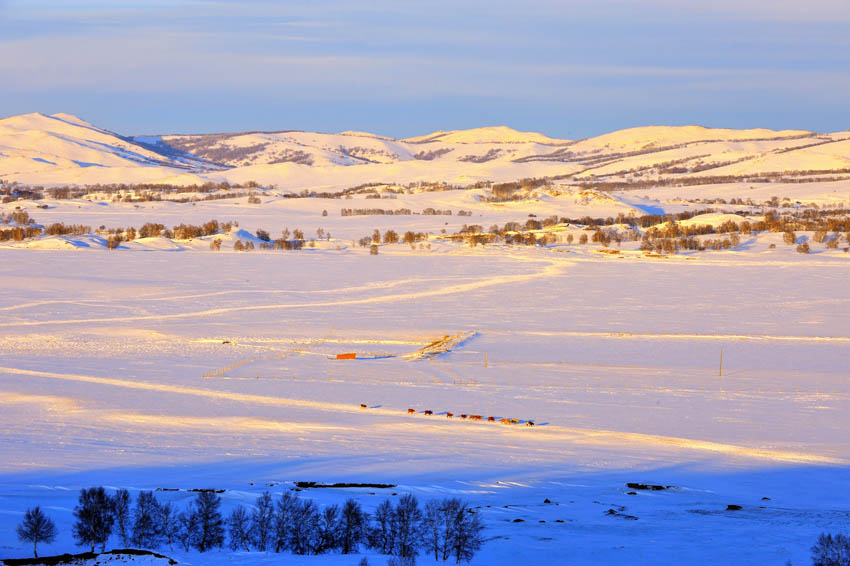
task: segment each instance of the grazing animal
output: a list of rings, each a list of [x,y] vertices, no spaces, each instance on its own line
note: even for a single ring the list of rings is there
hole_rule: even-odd
[[[510,420],[506,418],[502,418],[500,422],[503,424],[510,424]]]
[[[464,419],[468,418],[467,417],[467,414],[461,414],[461,418]]]
[[[411,414],[415,413],[415,409],[411,408],[408,408],[407,412],[409,413],[407,414]]]
[[[512,419],[510,419],[510,423],[513,424],[518,424],[519,422],[519,420],[514,418]]]
[[[475,420],[482,420],[482,416],[480,415],[470,415],[470,419]]]
[[[366,404],[360,404],[360,408],[364,409],[368,407],[367,406]]]
[[[425,410],[424,413],[426,415],[433,415],[433,411],[431,410]]]
[[[446,413],[447,418],[452,418],[454,416],[453,413],[449,412]]]
[[[488,422],[495,422],[495,417],[491,416],[490,416],[487,418]]]
[[[531,427],[535,425],[534,421],[530,420],[529,419],[526,423],[526,426]]]

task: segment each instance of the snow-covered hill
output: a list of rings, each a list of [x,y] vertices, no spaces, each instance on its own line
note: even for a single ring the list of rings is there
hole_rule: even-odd
[[[252,181],[286,190],[339,190],[365,183],[443,182],[466,185],[481,181],[503,182],[532,177],[560,176],[581,179],[636,179],[699,176],[735,176],[783,172],[845,172],[850,166],[850,132],[822,134],[798,130],[745,130],[713,129],[696,126],[654,126],[628,129],[578,141],[551,138],[540,133],[520,132],[503,126],[433,133],[406,139],[394,139],[369,133],[348,131],[335,134],[295,131],[125,137],[99,128],[71,115],[28,114],[0,120],[0,180],[46,185],[157,182],[183,185],[216,182],[244,183]]]
[[[0,119],[0,178],[25,182],[52,184],[89,184],[111,182],[128,182],[169,178],[200,169],[205,165],[203,161],[171,151],[163,151],[107,130],[99,128],[74,116],[66,114],[47,115],[35,113]]]
[[[520,132],[506,126],[494,126],[465,130],[439,131],[423,136],[408,138],[403,141],[411,143],[426,143],[438,141],[446,143],[465,144],[495,143],[499,144],[512,143],[533,143],[558,145],[570,143],[570,140],[554,139],[535,132]]]

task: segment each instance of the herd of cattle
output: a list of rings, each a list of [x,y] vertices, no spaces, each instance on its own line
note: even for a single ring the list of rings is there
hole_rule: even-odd
[[[483,421],[484,419],[483,415],[473,414],[464,414],[459,415],[460,420],[461,419],[476,421]],[[518,425],[521,421],[515,418],[500,418],[499,421],[501,424],[512,425]],[[434,414],[432,410],[425,410],[421,412],[426,416],[433,416]],[[486,419],[487,422],[496,422],[497,418],[489,415]],[[528,420],[523,423],[529,427],[534,426],[534,421]],[[412,408],[407,408],[407,414],[414,414],[418,411]],[[445,414],[447,418],[454,418],[455,414],[451,412],[446,412]],[[365,404],[360,404],[361,409],[366,409],[369,407]]]

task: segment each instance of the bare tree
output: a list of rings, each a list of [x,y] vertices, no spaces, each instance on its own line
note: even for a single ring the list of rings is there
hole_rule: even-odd
[[[40,506],[35,507],[26,511],[23,521],[16,528],[16,533],[19,540],[23,542],[29,542],[33,544],[33,548],[34,558],[38,557],[37,550],[37,546],[40,542],[49,543],[53,542],[57,535],[57,530],[55,525],[51,519],[41,511]]]
[[[834,535],[823,533],[819,536],[816,544],[812,548],[812,561],[814,566],[845,566],[850,564],[850,537],[840,534]]]
[[[395,550],[394,554],[403,558],[416,556],[421,538],[422,512],[419,507],[417,499],[411,494],[406,494],[401,496],[394,510],[395,519],[396,541]]]
[[[202,225],[204,235],[213,235],[217,233],[220,226],[217,220],[214,219],[207,222]]]
[[[346,554],[357,552],[360,544],[364,540],[368,523],[368,517],[362,510],[361,506],[354,499],[348,499],[343,506],[340,521],[340,539],[341,553]]]
[[[198,517],[195,513],[190,511],[186,512],[182,512],[178,515],[177,520],[179,527],[176,538],[187,553],[197,540],[199,530]]]
[[[129,492],[125,489],[119,489],[114,495],[112,499],[112,507],[117,533],[124,548],[128,547],[129,533],[130,512],[131,498]]]
[[[253,535],[253,542],[259,551],[265,551],[271,543],[274,533],[274,527],[275,511],[271,496],[267,490],[256,501],[256,506],[251,515],[251,531]]]
[[[224,522],[220,512],[221,498],[211,491],[201,491],[193,503],[192,514],[197,517],[198,532],[194,545],[201,553],[223,545],[224,539]]]
[[[457,563],[468,562],[473,558],[475,552],[483,546],[483,538],[482,533],[484,526],[479,515],[468,508],[466,503],[458,503],[453,510],[453,530],[451,538],[451,546]]]
[[[336,505],[331,505],[324,508],[318,519],[317,542],[315,552],[320,553],[336,549],[339,545],[340,536],[339,529],[339,507]]]
[[[295,518],[295,512],[298,501],[297,498],[287,491],[281,496],[276,505],[274,521],[274,534],[275,552],[280,552],[290,547],[290,534],[292,530]]]
[[[297,500],[294,509],[292,527],[290,531],[290,549],[294,554],[303,555],[315,552],[318,546],[318,542],[317,538],[319,517],[318,510],[312,500]]]
[[[166,503],[159,506],[159,517],[158,519],[160,532],[165,543],[169,546],[169,550],[173,550],[173,543],[177,539],[179,532],[180,524],[178,520],[178,515],[171,503]]]
[[[74,511],[75,523],[73,529],[73,534],[79,546],[89,546],[94,553],[95,545],[100,544],[104,552],[106,543],[111,535],[114,522],[111,499],[106,493],[103,487],[82,489],[80,493],[77,506]]]
[[[387,499],[377,506],[374,516],[374,524],[369,534],[369,545],[383,554],[392,554],[395,544],[395,515],[390,501]]]
[[[233,550],[250,550],[250,543],[252,539],[251,524],[248,513],[242,505],[238,505],[231,513],[227,520],[230,542],[230,548]]]
[[[161,514],[160,506],[152,491],[141,491],[137,498],[134,514],[134,519],[132,537],[132,541],[135,546],[141,548],[156,549],[159,545],[162,533]]]
[[[454,516],[461,501],[455,499],[445,499],[441,501],[431,500],[425,504],[423,518],[423,540],[426,550],[433,553],[435,561],[441,560],[445,561],[451,553],[451,543],[454,530]]]

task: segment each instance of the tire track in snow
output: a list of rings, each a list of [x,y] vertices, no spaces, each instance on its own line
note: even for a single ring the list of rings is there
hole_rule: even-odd
[[[378,304],[421,299],[468,292],[491,286],[515,283],[545,277],[553,277],[562,273],[571,262],[548,260],[527,260],[536,262],[546,261],[550,264],[537,273],[495,276],[467,283],[455,284],[428,290],[354,299],[342,299],[334,301],[318,302],[238,306],[179,313],[79,319],[12,322],[5,323],[18,327],[89,323],[132,322],[149,320],[158,321],[204,317],[237,312],[313,308],[320,308],[366,304]]]
[[[666,447],[777,462],[819,464],[848,465],[848,460],[793,451],[763,449],[696,439],[597,429],[572,428],[557,426],[549,426],[530,429],[520,426],[507,426],[484,423],[473,424],[466,421],[431,418],[416,414],[415,419],[428,419],[428,429],[420,429],[427,434],[456,434],[459,430],[464,434],[478,435],[495,432],[503,437],[507,434],[526,435],[527,445],[550,441],[571,446],[582,445],[609,447],[624,447],[632,451],[643,447]],[[259,404],[307,408],[330,412],[393,417],[402,421],[412,419],[400,410],[373,408],[366,411],[353,405],[292,399],[171,385],[83,375],[30,370],[0,366],[0,372],[16,375],[26,375],[68,381],[97,384],[131,389],[188,395],[213,399]]]
[[[364,285],[333,289],[303,290],[278,290],[274,289],[234,290],[220,291],[196,294],[169,296],[146,296],[129,299],[133,302],[161,302],[191,299],[206,298],[220,296],[230,296],[243,294],[260,295],[290,294],[297,295],[325,294],[343,292],[370,291],[377,291],[414,283],[426,283],[442,280],[434,278],[430,279],[416,278],[377,282]],[[105,302],[99,299],[58,299],[54,300],[47,300],[0,307],[0,311],[10,311],[41,306],[67,304],[85,306],[96,306],[114,308],[118,305],[112,302]],[[124,308],[133,308],[129,305]]]

